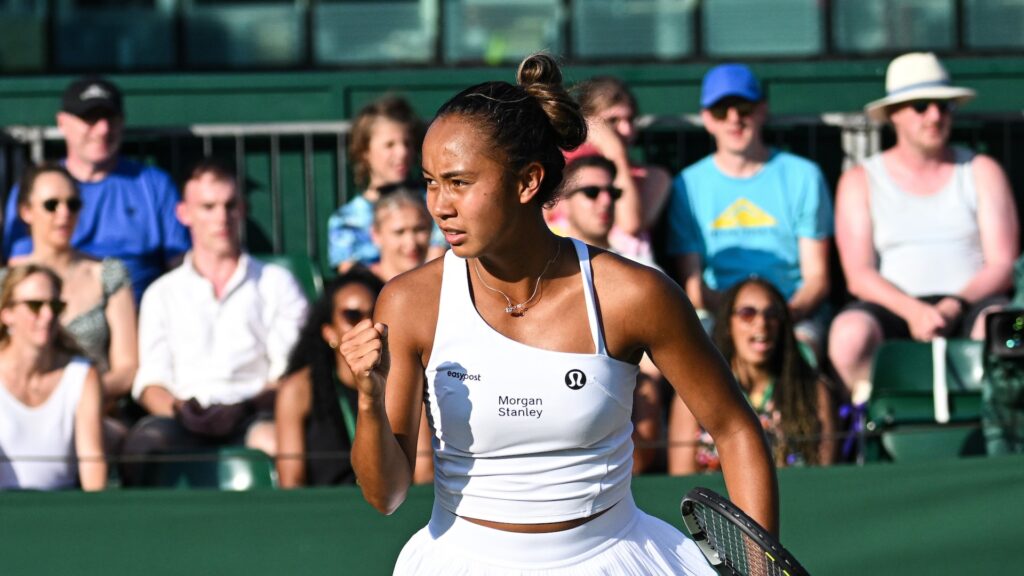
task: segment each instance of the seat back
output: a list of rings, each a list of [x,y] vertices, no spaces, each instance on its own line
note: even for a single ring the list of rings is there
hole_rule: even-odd
[[[888,341],[877,351],[872,370],[872,393],[867,408],[867,430],[870,435],[866,444],[866,459],[904,461],[984,454],[984,445],[980,431],[982,378],[984,373],[982,342],[964,339],[952,339],[947,342],[945,362],[950,418],[947,424],[936,423],[933,395],[933,344],[913,341]]]
[[[291,272],[305,292],[308,300],[312,302],[318,297],[323,288],[323,277],[318,266],[312,261],[308,255],[298,254],[253,254],[252,256],[265,263],[279,265]]]
[[[155,481],[158,486],[189,489],[194,488],[216,489],[230,491],[238,491],[274,488],[276,484],[273,460],[263,451],[242,447],[234,446],[220,448],[195,454],[194,459],[189,459],[186,455],[153,464],[155,468]]]

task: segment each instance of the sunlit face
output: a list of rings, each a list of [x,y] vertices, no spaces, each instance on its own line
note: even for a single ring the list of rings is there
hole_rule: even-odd
[[[117,156],[122,141],[123,127],[123,117],[104,110],[98,110],[82,117],[66,112],[57,112],[57,125],[66,142],[68,157],[71,162],[97,166],[109,163]]]
[[[951,109],[943,109],[942,105],[931,103],[921,112],[915,109],[913,101],[903,105],[895,106],[890,112],[889,117],[899,141],[910,145],[925,152],[936,152],[944,148],[950,136],[953,114]]]
[[[762,130],[767,117],[767,105],[763,102],[752,102],[738,97],[727,97],[700,112],[705,128],[714,138],[719,151],[738,155],[746,153],[761,142]]]
[[[240,228],[244,215],[242,201],[234,181],[216,178],[209,172],[186,183],[182,199],[177,208],[178,219],[190,230],[194,250],[217,255],[236,255],[240,248]]]
[[[457,115],[449,115],[436,120],[427,132],[423,148],[423,172],[427,187],[427,204],[432,216],[450,244],[454,253],[461,257],[474,257],[497,244],[513,245],[521,241],[508,231],[515,228],[515,219],[523,213],[517,178],[507,173],[504,165],[497,159],[489,141],[471,120]]]
[[[373,241],[379,246],[381,264],[400,273],[410,270],[422,264],[426,259],[431,233],[431,220],[428,214],[419,207],[408,204],[399,204],[385,211],[380,217],[380,222],[372,228]]]
[[[42,273],[35,273],[28,276],[14,288],[11,300],[5,308],[0,311],[0,320],[5,326],[12,342],[19,342],[40,348],[47,346],[53,341],[58,324],[57,319],[63,308],[63,304],[50,277]]]
[[[588,166],[577,170],[567,190],[567,196],[564,200],[566,216],[571,227],[581,240],[593,245],[606,246],[609,233],[614,222],[615,195],[619,192],[614,189],[612,175],[603,168]],[[589,196],[597,191],[596,197]]]
[[[755,284],[748,284],[740,290],[734,304],[730,321],[736,361],[752,366],[763,367],[770,361],[779,343],[780,322],[783,312],[772,300],[770,293],[762,287]]]
[[[403,182],[408,179],[414,157],[412,129],[409,125],[381,117],[373,121],[369,143],[364,159],[369,169],[370,186],[374,188],[388,184]]]
[[[332,314],[330,323],[322,326],[321,330],[324,341],[336,347],[344,335],[362,320],[372,317],[375,301],[373,293],[366,287],[358,283],[349,283],[334,293]]]
[[[621,138],[626,145],[632,144],[636,138],[635,119],[636,112],[632,106],[627,103],[615,104],[603,110],[595,115],[597,120],[603,122],[613,129]]]
[[[19,215],[30,227],[34,245],[43,245],[61,249],[69,249],[82,204],[76,186],[61,172],[45,172],[36,177],[26,205],[19,206]]]

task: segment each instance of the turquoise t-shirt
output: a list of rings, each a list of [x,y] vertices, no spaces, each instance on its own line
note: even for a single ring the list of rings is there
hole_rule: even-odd
[[[803,284],[799,264],[799,238],[823,239],[833,235],[834,226],[831,196],[820,169],[810,161],[792,154],[773,150],[765,166],[756,174],[747,178],[733,178],[722,173],[709,156],[688,167],[675,179],[669,209],[669,230],[667,252],[673,254],[697,253],[702,257],[705,283],[712,289],[723,290],[755,274],[771,282],[788,298]]]

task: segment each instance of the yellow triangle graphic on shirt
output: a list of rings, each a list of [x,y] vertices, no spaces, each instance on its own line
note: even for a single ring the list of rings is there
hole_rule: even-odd
[[[723,211],[712,223],[712,229],[767,227],[774,226],[776,222],[775,218],[748,200],[740,198]]]

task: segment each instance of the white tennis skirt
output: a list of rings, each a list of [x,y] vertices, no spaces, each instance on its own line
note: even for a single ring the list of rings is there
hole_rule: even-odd
[[[639,510],[630,494],[602,515],[578,527],[553,533],[527,534],[496,530],[468,522],[435,504],[429,524],[414,535],[402,550],[394,571],[394,575],[441,576],[513,575],[550,576],[632,575],[643,576],[674,575],[717,576],[692,540],[670,525]]]

